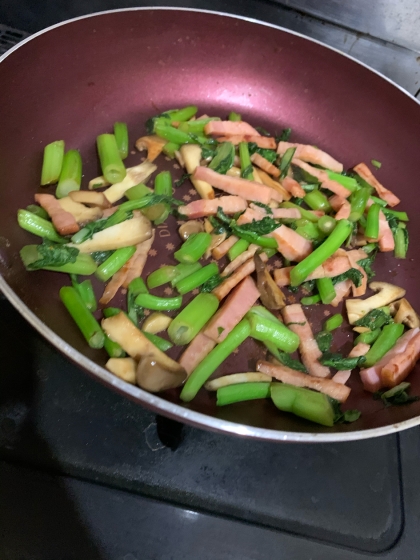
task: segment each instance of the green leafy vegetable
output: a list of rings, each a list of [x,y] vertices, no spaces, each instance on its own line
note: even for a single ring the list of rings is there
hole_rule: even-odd
[[[373,269],[373,264],[376,257],[376,251],[372,251],[369,255],[369,256],[364,259],[357,261],[357,264],[362,267],[365,271],[367,275],[368,281],[369,281],[375,276],[375,272]]]
[[[318,184],[301,184],[301,186],[306,193],[312,192],[313,191],[317,188]],[[302,198],[301,200],[303,200]]]
[[[354,268],[352,268],[347,271],[339,275],[332,278],[332,281],[334,285],[335,285],[340,282],[350,279],[356,287],[358,287],[362,284],[363,277],[362,273],[358,270]]]
[[[185,204],[185,202],[177,199],[171,196],[163,195],[151,194],[144,197],[144,199],[148,198],[147,202],[142,206],[142,209],[145,208],[156,205],[156,204],[163,203],[170,205],[177,206],[181,206]]]
[[[254,220],[250,223],[239,226],[232,224],[231,226],[234,231],[243,232],[254,233],[258,235],[265,235],[272,232],[279,227],[279,223],[272,218],[267,216],[260,220],[256,221]]]
[[[226,225],[221,223],[217,218],[213,216],[209,216],[209,220],[213,228],[213,232],[211,232],[215,234],[228,233],[230,232],[230,230]]]
[[[249,154],[252,155],[255,153],[257,153],[263,157],[271,163],[275,162],[277,158],[277,154],[275,150],[271,150],[266,148],[262,148],[258,147],[256,143],[252,142],[248,144]]]
[[[280,166],[281,175],[279,176],[284,179],[287,175],[288,170],[291,164],[296,148],[292,147],[294,148],[288,148],[285,152],[281,159]]]
[[[374,309],[358,320],[354,323],[356,326],[360,326],[368,328],[372,331],[376,329],[380,328],[393,322],[393,320],[389,313],[389,308],[378,308]]]
[[[207,146],[202,146],[202,151],[201,155],[202,159],[207,159],[212,158],[215,156],[216,152],[216,148],[209,146],[205,145]]]
[[[272,215],[273,213],[272,209],[267,205],[261,202],[253,202],[253,204],[264,209],[265,210],[267,214]]]
[[[407,382],[403,382],[393,388],[385,391],[379,391],[373,394],[373,398],[377,400],[381,399],[386,407],[396,405],[400,405],[409,404],[413,402],[418,401],[420,398],[419,396],[414,396],[408,395],[408,389],[410,388],[411,384]]]
[[[258,126],[254,128],[263,136],[270,137],[271,137],[271,134],[265,129],[262,127]]]
[[[291,128],[285,128],[287,129],[283,129],[282,133],[279,135],[275,137],[276,143],[283,141],[287,142],[289,140],[292,130]]]
[[[333,338],[333,336],[331,332],[324,331],[320,331],[315,335],[315,339],[317,343],[319,350],[324,354],[328,352],[331,346]]]
[[[189,179],[191,174],[187,173],[184,173],[180,178],[180,179],[174,182],[175,187],[177,187],[177,188],[183,185],[184,182],[188,179]]]
[[[209,165],[209,168],[221,174],[226,174],[229,169],[233,166],[235,154],[235,148],[231,142],[223,142],[218,145],[216,152],[212,160]]]
[[[216,274],[213,276],[203,284],[201,285],[200,290],[201,293],[206,293],[210,292],[222,283],[227,277],[223,277],[218,274]]]
[[[341,409],[341,403],[335,399],[329,397],[332,406],[334,411],[334,424],[343,423],[350,423],[358,420],[361,414],[360,410],[354,409],[343,412]]]
[[[139,294],[149,292],[144,282],[141,278],[136,278],[129,283],[127,294],[127,315],[134,324],[136,326],[138,326],[138,321],[145,316],[144,309],[135,303],[135,299]]]
[[[288,354],[277,349],[274,345],[270,345],[269,351],[273,354],[276,359],[283,365],[297,371],[304,373],[308,373],[304,365],[299,361],[294,359]]]
[[[96,221],[88,223],[72,237],[72,242],[77,243],[82,243],[82,242],[92,238],[94,234],[106,228],[108,219],[101,219]]]
[[[216,215],[218,220],[224,224],[228,226],[230,226],[232,220],[226,215],[221,207],[218,207]]]
[[[253,174],[253,168],[252,164],[248,166],[241,171],[241,176],[242,178],[246,178],[251,177],[249,176]]]
[[[146,130],[148,134],[153,134],[156,120],[160,119],[169,121],[168,122],[169,125],[170,121],[170,117],[171,118],[169,113],[162,113],[162,114],[152,117],[147,120],[145,124]]]
[[[98,251],[100,252],[95,252],[91,253],[91,255],[94,260],[97,264],[101,264],[111,255],[113,251]]]
[[[319,360],[321,364],[326,365],[324,366],[332,367],[338,370],[351,370],[362,365],[366,360],[365,356],[356,357],[352,358],[344,358],[341,354],[337,353],[332,353],[326,352]]]
[[[379,169],[379,167],[380,169],[382,164],[378,160],[372,159],[371,162],[373,166]]]
[[[37,246],[37,250],[41,258],[27,265],[28,270],[37,270],[49,266],[59,267],[69,263],[74,263],[79,253],[77,248],[70,247],[43,239],[43,243]]]

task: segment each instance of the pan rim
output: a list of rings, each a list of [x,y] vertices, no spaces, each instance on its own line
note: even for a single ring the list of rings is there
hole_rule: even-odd
[[[22,300],[17,296],[0,273],[0,290],[14,307],[32,327],[69,359],[121,394],[156,412],[196,427],[222,433],[268,441],[306,443],[318,443],[347,442],[377,437],[396,433],[420,425],[420,415],[400,422],[376,428],[346,432],[318,433],[294,432],[261,428],[220,419],[185,408],[125,382],[91,360],[67,343],[36,316]],[[29,36],[10,49],[0,57],[0,63],[22,46],[43,34],[62,26],[84,19],[115,13],[134,11],[173,11],[202,13],[235,19],[269,27],[317,44],[351,60],[388,82],[420,106],[420,101],[394,81],[366,64],[347,54],[316,39],[311,38],[292,30],[253,18],[217,11],[182,7],[148,6],[107,10],[76,17],[54,24]]]

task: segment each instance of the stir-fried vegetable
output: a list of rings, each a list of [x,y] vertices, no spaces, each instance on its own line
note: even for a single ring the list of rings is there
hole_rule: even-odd
[[[226,121],[209,114],[196,118],[198,110],[194,105],[157,114],[146,122],[146,134],[134,143],[139,151],[147,151],[147,160],[126,168],[122,160],[131,159],[127,124],[116,121],[112,133],[97,136],[97,148],[103,175],[88,182],[86,190],[81,190],[82,158],[77,150],[64,151],[64,139],[45,146],[40,185],[57,184],[56,196],[43,192],[34,195],[36,203],[18,211],[18,224],[27,232],[42,238],[41,245],[27,244],[19,254],[27,271],[49,270],[70,274],[71,286],[63,286],[59,297],[90,346],[108,354],[107,368],[122,380],[153,392],[181,388],[180,400],[190,402],[202,388],[216,393],[218,407],[269,397],[278,409],[327,427],[359,419],[360,412],[339,409],[351,393],[346,381],[358,367],[364,387],[370,392],[381,390],[384,405],[411,403],[416,397],[407,395],[405,381],[420,355],[420,318],[406,299],[404,288],[382,281],[370,283],[376,295],[362,299],[373,275],[376,254],[393,251],[396,258],[406,258],[409,244],[407,212],[392,209],[400,200],[378,180],[364,162],[347,172],[339,161],[314,145],[288,142],[292,129],[285,129],[279,137],[243,121],[240,115],[232,111]],[[254,349],[247,371],[208,379],[247,338]],[[337,348],[336,330],[349,323],[355,331],[353,351],[344,355]],[[183,168],[173,198],[173,175],[158,164],[163,155],[176,159]],[[322,331],[315,332],[312,310],[321,307],[325,314]],[[108,306],[120,289],[127,291],[125,308]],[[164,256],[160,268],[144,268],[157,253]],[[328,306],[336,307],[345,299],[346,316],[331,313]],[[176,218],[180,237],[166,240]],[[97,309],[98,280],[107,283]],[[182,354],[175,361],[164,353],[182,347]],[[91,313],[104,316],[102,327]],[[94,274],[94,282],[78,277]],[[146,183],[158,169],[151,186]],[[379,161],[371,160],[373,166],[380,169]]]

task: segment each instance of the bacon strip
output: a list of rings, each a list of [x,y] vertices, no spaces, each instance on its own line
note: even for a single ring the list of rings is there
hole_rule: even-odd
[[[230,277],[225,280],[211,292],[215,294],[218,299],[221,300],[228,295],[230,291],[244,279],[255,271],[255,265],[254,258],[251,258],[239,267]],[[265,253],[261,253],[259,258],[265,262],[269,259]]]
[[[299,219],[301,218],[301,214],[298,208],[276,208],[272,210],[272,214],[275,219]]]
[[[217,140],[219,142],[224,142],[228,141],[237,146],[241,142],[251,142],[256,143],[258,147],[263,148],[272,149],[276,149],[276,142],[274,138],[267,137],[263,136],[249,135],[234,135],[230,136],[218,137]]]
[[[334,307],[337,307],[341,301],[350,294],[351,289],[353,285],[351,281],[351,280],[348,279],[343,281],[336,284],[335,287],[336,296],[335,297],[330,304]]]
[[[222,136],[251,135],[259,137],[260,135],[257,130],[246,122],[242,121],[210,121],[205,125],[204,129],[205,135]]]
[[[240,178],[220,174],[207,167],[198,166],[194,173],[193,178],[206,181],[214,187],[224,191],[232,195],[237,195],[247,200],[260,202],[266,204],[268,204],[273,197],[274,199],[273,193],[276,194],[274,190],[255,182]]]
[[[257,206],[248,207],[244,213],[239,217],[237,221],[237,225],[242,225],[262,220],[266,215],[265,211]]]
[[[344,198],[348,198],[352,192],[346,188],[336,181],[330,179],[327,172],[323,170],[314,167],[296,158],[292,159],[292,164],[297,166],[304,170],[311,175],[321,182],[321,187],[327,189],[340,196]]]
[[[299,262],[309,255],[312,251],[312,243],[291,229],[284,225],[281,226],[269,234],[272,237],[278,242],[278,250],[287,260]]]
[[[284,307],[281,311],[285,324],[294,332],[299,336],[300,340],[299,349],[303,363],[312,376],[325,378],[330,376],[329,368],[319,363],[319,358],[323,355],[319,349],[308,320],[304,313],[301,304],[292,304]]]
[[[293,197],[302,198],[304,197],[306,193],[299,183],[291,177],[286,177],[280,181],[283,186]]]
[[[371,186],[375,189],[379,197],[387,202],[389,206],[393,207],[400,203],[400,199],[394,195],[391,191],[385,188],[374,176],[370,170],[365,163],[360,163],[353,168],[359,176],[363,179]]]
[[[201,332],[191,341],[191,342],[178,360],[179,364],[185,369],[189,376],[197,366],[211,351],[215,347],[216,343]]]
[[[345,402],[350,394],[350,388],[342,384],[329,379],[316,378],[311,376],[279,364],[275,365],[269,362],[263,361],[258,361],[256,369],[260,372],[264,373],[273,377],[284,383],[290,384],[299,387],[306,387],[323,393],[341,402]]]
[[[336,212],[335,219],[337,220],[344,219],[348,219],[350,215],[351,210],[351,206],[348,200],[338,195],[335,195],[331,197],[330,196],[329,201],[332,207]]]
[[[213,340],[218,343],[224,340],[234,327],[236,326],[255,303],[260,296],[260,294],[254,281],[249,275],[235,287],[229,295],[221,308],[217,311],[204,330],[204,334]]]
[[[270,175],[276,178],[280,177],[280,170],[265,158],[258,153],[254,153],[251,157],[251,162],[263,170]]]
[[[392,231],[386,218],[384,214],[381,209],[379,216],[379,248],[381,252],[389,252],[394,250],[395,246],[395,241],[393,236]]]
[[[325,152],[313,146],[280,141],[277,149],[277,153],[283,156],[287,149],[292,148],[297,148],[293,157],[309,163],[319,165],[323,167],[339,173],[343,172],[343,165]]]
[[[57,231],[62,235],[69,235],[78,232],[80,228],[72,214],[62,209],[57,199],[53,195],[44,193],[39,193],[34,196],[36,202],[48,213],[52,220],[52,222]]]
[[[233,235],[232,235],[224,241],[217,247],[212,250],[212,257],[217,260],[218,260],[225,256],[231,248],[239,239],[239,238]]]
[[[398,357],[402,358],[409,343],[414,337],[417,337],[420,332],[419,328],[409,330],[400,337],[394,347],[385,354],[382,359],[372,366],[360,370],[360,376],[365,390],[373,393],[384,387],[384,379],[382,379],[382,371],[389,363],[389,367],[385,372],[384,377],[388,382],[391,381],[391,374],[394,370],[394,364],[399,362],[394,362],[394,358]],[[410,350],[409,355],[410,357],[412,355]],[[394,375],[397,380],[397,375],[393,374]],[[388,385],[392,387],[394,385]]]
[[[239,196],[223,196],[219,198],[195,200],[184,206],[180,206],[178,209],[179,213],[184,215],[190,219],[194,219],[209,216],[216,215],[220,206],[225,214],[234,214],[238,212],[244,212],[247,208],[247,203],[245,199]]]

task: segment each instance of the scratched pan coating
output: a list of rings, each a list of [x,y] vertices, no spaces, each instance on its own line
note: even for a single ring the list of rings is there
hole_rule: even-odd
[[[281,29],[233,17],[196,11],[161,9],[140,9],[110,12],[76,20],[45,30],[17,48],[0,62],[0,159],[2,202],[0,208],[0,288],[23,316],[66,356],[103,383],[156,412],[205,428],[265,439],[300,441],[338,441],[376,436],[420,424],[420,402],[404,407],[385,408],[362,390],[357,374],[349,381],[353,390],[347,406],[363,411],[359,421],[326,429],[277,411],[270,401],[250,402],[217,409],[214,396],[202,391],[190,405],[180,405],[176,390],[158,397],[123,383],[105,370],[106,352],[89,350],[58,298],[58,289],[69,280],[64,275],[41,271],[26,273],[17,254],[21,247],[35,239],[16,225],[16,210],[31,203],[38,186],[44,144],[64,138],[67,148],[80,148],[83,160],[85,182],[99,173],[95,144],[96,135],[110,130],[115,120],[128,122],[131,144],[144,133],[144,121],[165,109],[197,104],[202,112],[224,117],[231,110],[239,111],[250,124],[263,126],[273,132],[291,126],[294,141],[309,142],[328,151],[347,167],[373,158],[382,162],[382,168],[376,172],[379,179],[402,199],[401,207],[409,211],[411,243],[407,260],[397,261],[390,255],[380,255],[376,262],[377,278],[404,286],[414,307],[420,309],[418,244],[420,237],[420,196],[416,190],[418,178],[418,137],[420,129],[420,108],[416,101],[375,72],[327,47]],[[172,260],[172,251],[180,245],[176,221],[172,218],[159,229],[146,272]],[[242,371],[252,368],[262,349],[250,341],[229,358],[218,372]],[[350,349],[351,339],[348,327],[336,336],[335,348]],[[322,307],[312,309],[310,319],[316,331],[325,318]],[[185,184],[175,195],[187,201],[196,197],[191,184]],[[413,394],[420,394],[420,367],[410,377]],[[179,176],[181,171],[161,157],[158,164]],[[140,162],[141,153],[129,155],[128,166]],[[99,282],[94,286],[100,295]]]

